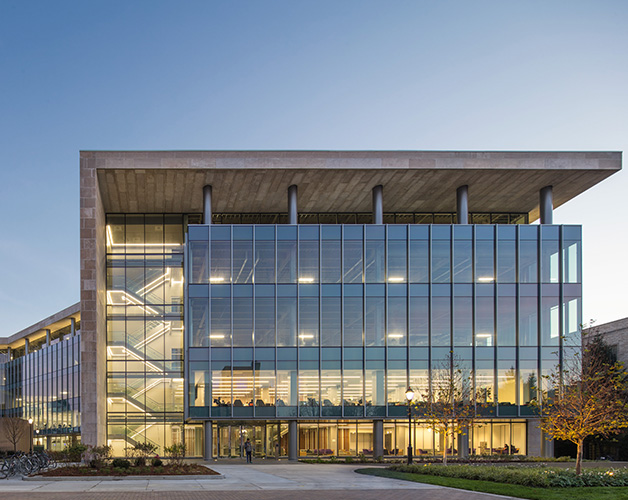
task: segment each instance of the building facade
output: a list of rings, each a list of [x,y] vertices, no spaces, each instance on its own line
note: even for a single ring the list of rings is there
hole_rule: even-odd
[[[532,402],[542,377],[569,355],[569,346],[580,344],[581,304],[581,227],[552,225],[552,210],[622,168],[620,153],[206,151],[202,152],[81,152],[80,434],[86,444],[110,444],[118,456],[137,442],[151,441],[160,448],[184,441],[189,456],[219,457],[240,456],[242,441],[250,436],[259,457],[349,455],[400,456],[411,443],[417,455],[440,454],[444,448],[459,454],[513,453],[535,455],[552,453],[536,426]],[[450,357],[484,395],[481,416],[465,436],[448,441],[427,424],[420,409],[442,366]],[[410,386],[416,395],[409,429],[405,393]]]

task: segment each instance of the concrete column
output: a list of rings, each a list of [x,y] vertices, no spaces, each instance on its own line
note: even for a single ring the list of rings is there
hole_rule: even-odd
[[[294,461],[298,460],[298,428],[296,420],[292,420],[288,422],[289,427],[288,432],[289,443],[288,458],[290,461]]]
[[[298,224],[297,198],[297,185],[292,185],[288,187],[288,223],[294,225]]]
[[[8,361],[11,361],[12,359],[12,350],[10,346],[8,347],[7,348],[7,357]]]
[[[527,424],[527,456],[542,456],[542,433],[538,426],[538,419],[528,419]]]
[[[378,185],[373,188],[372,193],[372,202],[373,220],[373,224],[383,224],[383,185]]]
[[[45,329],[46,335],[46,345],[49,346],[50,346],[51,338],[51,333],[50,329]]]
[[[70,324],[70,334],[71,336],[75,336],[76,334],[76,322],[74,318],[70,318],[71,323]]]
[[[542,439],[541,444],[541,456],[546,458],[550,458],[554,457],[554,440],[550,438],[543,432],[541,432]]]
[[[468,185],[464,185],[457,188],[457,224],[468,224]]]
[[[553,224],[553,186],[545,186],[540,191],[540,224]]]
[[[29,353],[29,345],[30,343],[28,338],[26,338],[24,339],[25,343],[25,355],[28,355]]]
[[[373,458],[376,459],[383,457],[384,452],[383,431],[383,420],[373,420]]]
[[[205,185],[203,188],[203,224],[212,224],[212,185]]]
[[[468,458],[469,454],[469,438],[468,429],[463,433],[458,435],[457,443],[458,453],[458,458]]]
[[[213,444],[213,440],[212,421],[208,420],[203,422],[204,436],[204,452],[203,456],[204,460],[211,460],[212,458]]]

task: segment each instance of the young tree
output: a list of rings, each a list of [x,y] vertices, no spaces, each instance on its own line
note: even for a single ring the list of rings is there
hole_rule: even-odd
[[[488,389],[477,390],[474,386],[473,371],[463,369],[461,360],[450,353],[432,373],[431,387],[423,395],[424,402],[418,407],[424,413],[424,417],[434,430],[442,435],[444,439],[443,454],[443,464],[447,465],[447,447],[450,439],[460,434],[466,434],[480,415],[481,408],[489,404],[492,395],[487,393]]]
[[[4,426],[4,432],[6,437],[11,444],[13,444],[13,451],[16,452],[18,444],[24,435],[27,429],[26,421],[20,418],[16,417],[6,417],[2,419],[2,423]]]
[[[592,339],[586,339],[582,348],[575,348],[575,355],[563,362],[563,370],[559,367],[546,377],[546,385],[540,405],[541,422],[539,427],[552,438],[566,440],[572,442],[577,446],[576,473],[581,474],[583,443],[588,436],[599,435],[607,437],[628,426],[628,378],[622,364],[617,362],[613,358],[611,350],[599,334],[593,333]]]

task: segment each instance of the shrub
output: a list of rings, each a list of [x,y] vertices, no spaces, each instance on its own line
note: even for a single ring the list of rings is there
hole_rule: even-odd
[[[346,457],[345,459],[345,463],[350,464],[354,462],[354,459],[351,457]]]
[[[105,464],[105,460],[111,455],[111,447],[106,445],[94,447],[87,446],[86,450],[82,453],[82,460],[91,467],[96,468],[100,468]]]
[[[395,471],[454,478],[489,481],[535,487],[575,487],[598,486],[628,486],[628,470],[622,469],[597,470],[591,469],[583,471],[581,475],[577,475],[575,469],[551,469],[535,466],[496,466],[474,465],[456,465],[442,466],[427,464],[415,464],[413,465],[393,465],[388,468]]]
[[[180,466],[183,462],[185,456],[186,450],[185,444],[181,443],[175,443],[170,446],[164,448],[165,453],[168,457],[172,463],[172,464],[176,466]]]
[[[64,460],[71,462],[80,462],[83,454],[89,447],[81,443],[74,443],[67,447],[66,447],[63,453]]]
[[[151,461],[151,465],[154,467],[162,467],[163,465],[163,461],[158,457],[160,456],[155,456]]]
[[[112,461],[112,465],[114,469],[129,469],[131,465],[130,461],[126,459],[121,458],[117,458]]]

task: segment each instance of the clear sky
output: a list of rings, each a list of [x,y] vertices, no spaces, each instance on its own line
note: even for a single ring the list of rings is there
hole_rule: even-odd
[[[79,150],[196,149],[591,150],[628,151],[628,1],[504,1],[232,0],[226,1],[0,0],[0,337],[15,332],[79,300]],[[628,173],[624,170],[555,211],[554,223],[583,223],[584,253],[584,318],[605,322],[628,316],[627,213]]]

